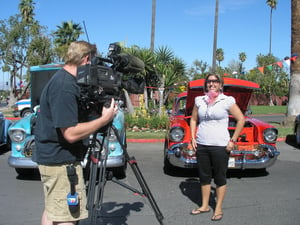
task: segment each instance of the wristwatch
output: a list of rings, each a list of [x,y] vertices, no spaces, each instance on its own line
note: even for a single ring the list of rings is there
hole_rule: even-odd
[[[235,144],[238,143],[232,139],[230,139],[230,143],[231,142]]]

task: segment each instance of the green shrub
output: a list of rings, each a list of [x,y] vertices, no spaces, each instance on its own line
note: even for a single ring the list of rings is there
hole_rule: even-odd
[[[145,117],[141,116],[133,116],[129,114],[125,114],[125,123],[127,128],[132,128],[136,127],[140,129],[144,128],[151,129],[155,129],[159,130],[166,129],[168,118],[167,116],[161,116],[157,115]]]
[[[151,122],[148,124],[150,124],[150,128],[153,129],[166,129],[167,122],[168,118],[167,116],[161,116],[155,115],[150,118]]]

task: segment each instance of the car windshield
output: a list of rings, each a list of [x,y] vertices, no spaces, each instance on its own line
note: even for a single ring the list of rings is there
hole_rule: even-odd
[[[177,103],[175,107],[175,115],[185,115],[186,103],[186,96],[182,97],[177,101]]]

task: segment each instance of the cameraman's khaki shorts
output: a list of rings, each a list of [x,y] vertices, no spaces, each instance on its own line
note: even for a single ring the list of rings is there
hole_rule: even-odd
[[[78,178],[78,184],[76,184],[76,192],[78,193],[79,203],[79,210],[75,213],[71,213],[68,206],[67,201],[67,196],[70,191],[70,183],[67,174],[66,165],[53,166],[49,166],[39,165],[39,169],[44,190],[45,200],[45,208],[48,220],[53,221],[75,221],[87,218],[88,216],[88,212],[86,209],[86,194],[83,176],[83,172],[80,163],[75,164],[76,171]]]

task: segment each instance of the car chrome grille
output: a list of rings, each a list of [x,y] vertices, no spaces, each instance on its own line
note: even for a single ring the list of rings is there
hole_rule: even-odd
[[[25,146],[24,149],[24,156],[26,157],[30,157],[31,159],[33,152],[34,150],[35,152],[35,142],[33,138],[32,140],[28,141]]]

